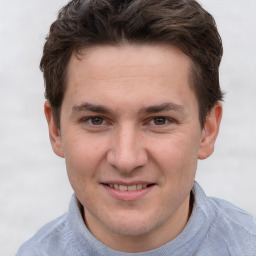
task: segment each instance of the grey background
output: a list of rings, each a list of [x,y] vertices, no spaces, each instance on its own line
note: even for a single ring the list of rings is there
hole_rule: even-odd
[[[43,112],[44,92],[42,75],[38,68],[45,36],[60,7],[68,1],[64,0],[0,0],[0,193],[0,255],[14,255],[20,244],[30,237],[42,225],[65,212],[72,192],[66,176],[64,161],[53,154],[48,138],[48,132]],[[205,8],[214,15],[224,44],[224,56],[220,73],[222,87],[226,93],[222,125],[215,152],[209,159],[199,162],[197,178],[208,194],[226,199],[240,206],[256,216],[256,188],[255,184],[256,174],[256,69],[256,2],[252,0],[200,0]]]

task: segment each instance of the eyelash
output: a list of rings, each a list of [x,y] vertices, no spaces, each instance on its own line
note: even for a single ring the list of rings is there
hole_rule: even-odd
[[[151,125],[158,126],[162,127],[175,122],[176,121],[172,118],[168,118],[163,116],[155,116],[157,117],[152,117],[148,123],[154,122],[155,123]],[[155,122],[158,118],[158,122],[160,120],[164,121],[164,124],[156,124]]]
[[[101,121],[106,123],[106,119],[104,117],[98,116],[92,116],[84,118],[82,120],[83,123],[89,123],[89,125],[97,127],[95,126],[101,126],[102,124],[103,123],[96,125],[98,124],[93,124],[93,119],[100,119]]]
[[[167,125],[175,123],[177,121],[172,118],[161,116],[155,116],[157,117],[152,117],[150,118],[144,123],[145,125],[148,124],[151,126],[155,126],[159,128],[167,126]],[[96,128],[97,127],[101,127],[108,124],[108,122],[106,118],[101,116],[91,116],[82,119],[82,123],[87,123],[91,126]],[[97,121],[97,120],[102,122],[98,124],[93,124],[93,120],[96,121]],[[162,124],[156,124],[157,119],[159,122],[160,120],[165,122]]]

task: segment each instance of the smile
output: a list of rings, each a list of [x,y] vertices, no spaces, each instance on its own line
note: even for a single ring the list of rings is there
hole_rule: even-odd
[[[154,183],[148,183],[144,182],[133,184],[135,183],[128,184],[124,184],[121,182],[107,182],[105,183],[101,183],[106,190],[108,194],[115,198],[116,199],[123,201],[134,201],[138,200],[142,198],[151,191],[153,190],[156,184]]]
[[[115,184],[106,184],[108,187],[123,191],[131,191],[140,190],[148,187],[149,186],[151,185],[144,184],[128,185],[130,186]]]

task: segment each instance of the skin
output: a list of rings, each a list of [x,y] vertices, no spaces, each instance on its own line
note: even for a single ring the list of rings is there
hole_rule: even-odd
[[[61,108],[60,129],[55,125],[49,103],[45,102],[45,112],[49,127],[50,138],[54,152],[61,157],[65,158],[69,179],[78,199],[84,207],[84,217],[87,227],[94,236],[112,249],[127,252],[138,252],[151,250],[161,246],[177,237],[183,230],[190,216],[190,193],[193,186],[198,160],[206,158],[212,154],[220,123],[222,111],[221,103],[217,103],[207,117],[204,128],[200,127],[198,112],[198,103],[189,83],[191,59],[173,46],[123,45],[118,47],[100,46],[86,49],[78,56],[74,53],[69,63],[67,87]],[[144,183],[151,184],[150,188],[140,190],[141,194],[126,191],[117,197],[113,189],[104,184],[113,183],[128,185]]]

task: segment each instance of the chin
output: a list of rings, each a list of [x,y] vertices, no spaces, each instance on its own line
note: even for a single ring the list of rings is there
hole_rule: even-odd
[[[111,231],[115,234],[121,236],[133,237],[137,237],[145,235],[150,232],[150,228],[148,227],[142,226],[140,223],[140,226],[132,224],[131,226],[130,224],[124,225],[119,223],[117,227],[110,227]]]
[[[124,216],[121,218],[113,218],[111,222],[105,223],[106,227],[113,233],[123,236],[130,236],[132,237],[137,236],[141,236],[145,235],[154,229],[154,227],[158,226],[158,224],[155,218],[147,218],[144,216],[135,216],[131,214],[128,215],[130,216]]]

